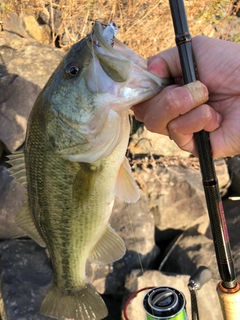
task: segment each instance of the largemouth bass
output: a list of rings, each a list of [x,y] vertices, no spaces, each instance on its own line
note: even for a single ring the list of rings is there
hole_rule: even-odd
[[[110,226],[108,221],[112,210],[115,196],[127,202],[136,202],[139,197],[139,191],[132,175],[130,166],[125,155],[128,143],[130,129],[128,115],[128,109],[133,105],[154,96],[162,89],[165,82],[148,72],[146,61],[115,38],[117,27],[113,22],[105,28],[98,21],[94,26],[92,32],[73,46],[57,68],[36,100],[29,118],[24,154],[18,152],[10,157],[12,173],[20,183],[27,186],[28,202],[17,215],[16,221],[32,239],[48,249],[54,270],[54,280],[42,303],[40,312],[45,315],[60,319],[65,318],[87,320],[97,320],[106,317],[107,309],[103,300],[86,278],[85,267],[87,259],[97,263],[111,263],[121,258],[125,252],[125,246],[123,241]]]

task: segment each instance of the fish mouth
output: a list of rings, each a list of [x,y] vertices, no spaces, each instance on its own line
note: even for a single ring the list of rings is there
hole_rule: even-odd
[[[172,84],[172,80],[160,78],[153,74],[147,71],[147,60],[139,55],[134,51],[132,50],[126,45],[116,38],[117,33],[118,29],[117,25],[113,21],[106,25],[99,22],[95,22],[92,31],[89,36],[91,49],[94,49],[96,55],[102,54],[106,55],[123,60],[127,60],[132,63],[138,66],[145,73],[146,71],[149,77],[156,82],[159,86]]]
[[[92,69],[90,69],[86,76],[88,80],[87,85],[88,90],[93,93],[109,93],[106,97],[106,102],[114,111],[120,111],[129,109],[134,104],[139,103],[152,97],[162,90],[165,85],[169,84],[169,79],[162,79],[147,70],[147,60],[140,56],[126,45],[116,38],[118,29],[116,24],[111,21],[108,25],[104,25],[100,22],[96,22],[93,27],[92,31],[87,38],[87,43],[92,55]],[[97,81],[96,78],[101,79],[101,81]]]
[[[115,37],[117,35],[118,29],[117,25],[113,22],[111,22],[107,25],[105,25],[97,21],[94,25],[93,28],[91,35],[90,33],[91,41],[93,42],[96,52],[102,53],[103,50],[105,54],[106,52],[104,51],[108,51],[108,53],[112,53],[112,54],[116,55],[116,50],[112,47],[114,47]]]
[[[147,60],[140,56],[119,40],[116,37],[118,32],[118,28],[116,24],[112,21],[107,26],[99,22],[95,22],[91,35],[91,39],[94,44],[96,54],[100,53],[123,59],[129,60],[136,64],[143,69],[147,70]]]

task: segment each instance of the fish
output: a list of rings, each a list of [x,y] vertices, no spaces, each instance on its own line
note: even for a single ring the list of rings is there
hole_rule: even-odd
[[[57,319],[99,320],[107,316],[108,312],[103,300],[86,276],[85,269],[87,260],[99,264],[109,264],[121,258],[126,250],[124,242],[112,228],[109,223],[115,196],[129,203],[139,200],[139,190],[132,174],[129,162],[125,155],[130,135],[129,110],[133,105],[151,98],[159,92],[169,83],[169,79],[161,79],[147,71],[147,61],[141,57],[116,38],[117,25],[113,22],[106,26],[97,21],[88,35],[80,41],[74,44],[53,73],[37,98],[29,117],[24,149],[9,156],[12,174],[19,183],[27,187],[27,201],[16,217],[16,221],[29,237],[48,250],[54,271],[54,278],[41,305],[40,313]]]

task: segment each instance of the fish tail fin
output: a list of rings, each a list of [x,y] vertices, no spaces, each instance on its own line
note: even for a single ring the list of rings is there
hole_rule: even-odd
[[[59,319],[66,318],[84,320],[98,320],[102,319],[106,317],[108,313],[106,306],[103,300],[94,287],[90,283],[86,283],[86,285],[82,288],[77,291],[64,291],[60,289],[53,283],[49,289],[46,296],[43,301],[40,309],[40,313],[44,315]]]

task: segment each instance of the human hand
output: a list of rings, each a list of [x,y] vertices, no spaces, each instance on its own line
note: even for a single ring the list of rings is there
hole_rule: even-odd
[[[147,129],[154,132],[170,136],[177,144],[182,149],[197,155],[197,148],[192,134],[203,129],[210,132],[210,140],[214,159],[215,158],[234,155],[240,153],[240,46],[239,44],[201,36],[197,36],[192,39],[192,44],[196,62],[198,69],[200,81],[204,84],[199,87],[199,93],[204,97],[207,93],[206,86],[209,93],[209,99],[207,103],[198,105],[189,90],[184,86],[180,86],[182,83],[182,75],[178,52],[176,47],[167,50],[149,59],[148,66],[148,70],[161,77],[169,78],[170,77],[174,78],[177,84],[169,86],[162,90],[158,95],[151,99],[133,107],[133,110],[137,119],[144,122]]]

